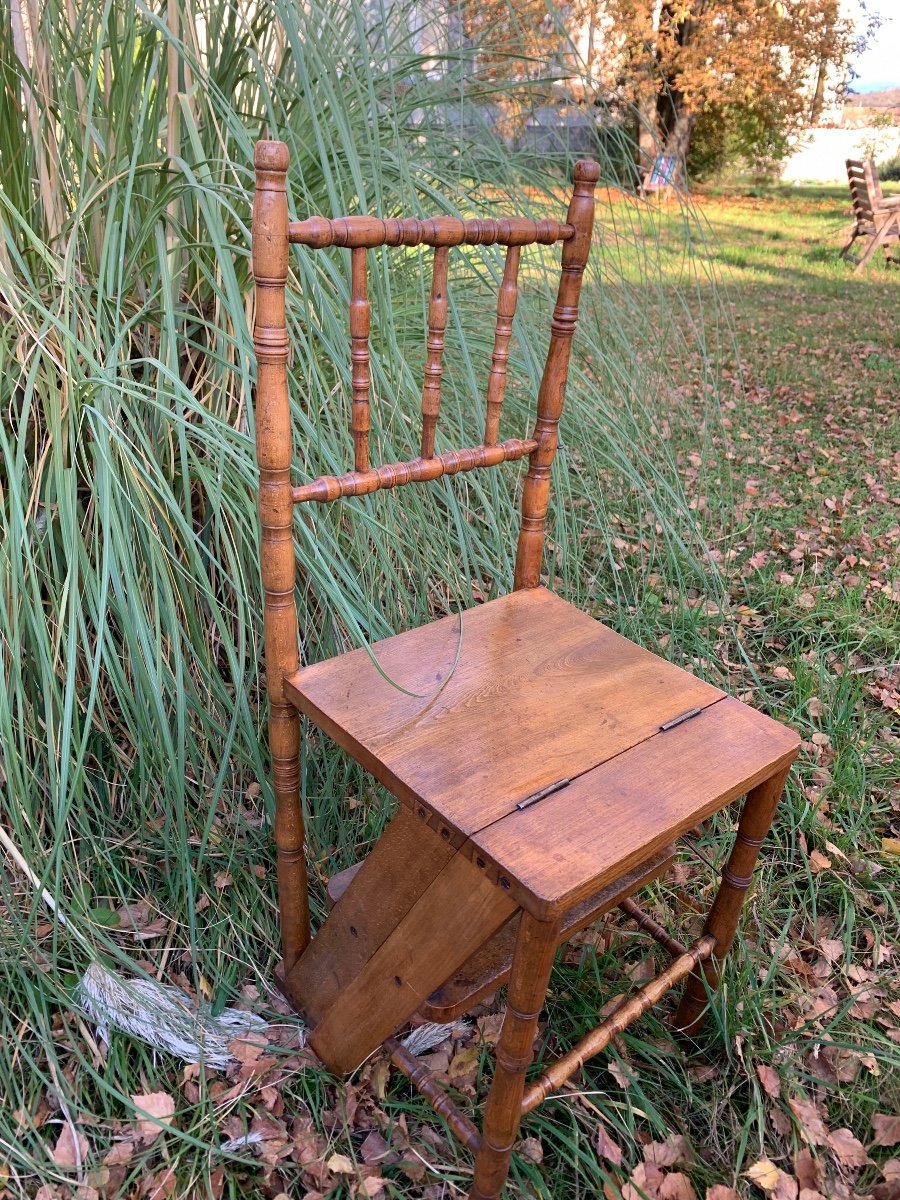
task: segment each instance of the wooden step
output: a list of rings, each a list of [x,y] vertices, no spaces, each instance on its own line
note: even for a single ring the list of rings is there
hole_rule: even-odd
[[[450,980],[431,994],[419,1010],[420,1015],[431,1022],[448,1023],[457,1019],[492,992],[505,985],[509,976],[519,920],[517,916],[502,928],[470,958]],[[673,862],[676,846],[671,844],[659,851],[649,860],[612,885],[608,885],[573,908],[567,917],[561,932],[560,944],[591,924],[626,898],[666,872]],[[361,861],[332,876],[327,883],[328,908],[332,908],[344,893],[362,865]]]

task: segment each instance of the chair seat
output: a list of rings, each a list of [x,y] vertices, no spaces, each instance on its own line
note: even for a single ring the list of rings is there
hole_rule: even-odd
[[[544,588],[523,590],[377,643],[372,650],[381,670],[362,649],[304,668],[284,680],[286,696],[426,822],[539,919],[548,919],[572,907],[759,782],[793,757],[799,740],[794,733],[682,669],[622,637]]]

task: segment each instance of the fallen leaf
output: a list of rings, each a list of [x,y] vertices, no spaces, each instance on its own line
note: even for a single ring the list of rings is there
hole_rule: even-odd
[[[328,1170],[335,1174],[356,1174],[356,1169],[354,1164],[347,1156],[335,1153],[327,1161],[326,1165]]]
[[[763,1064],[757,1064],[756,1069],[757,1073],[763,1088],[769,1097],[773,1099],[778,1099],[780,1095],[780,1078],[777,1072],[770,1066]]]
[[[543,1161],[544,1153],[542,1144],[538,1138],[528,1137],[523,1140],[518,1144],[517,1149],[520,1156],[531,1162],[540,1165]]]
[[[697,1200],[696,1193],[687,1176],[679,1172],[666,1174],[658,1193],[659,1200]]]
[[[740,1200],[740,1195],[730,1186],[719,1184],[708,1187],[705,1196],[705,1200]]]
[[[621,1194],[622,1200],[658,1200],[659,1192],[665,1177],[664,1173],[652,1162],[639,1163],[632,1173],[628,1182],[622,1190]]]
[[[828,1143],[831,1147],[835,1155],[843,1165],[850,1167],[860,1167],[872,1162],[862,1144],[852,1133],[848,1128],[840,1128],[828,1135]]]
[[[814,1103],[797,1097],[789,1099],[789,1106],[800,1126],[805,1139],[813,1145],[824,1145],[828,1141],[829,1133],[818,1109]]]
[[[876,1113],[872,1118],[872,1126],[875,1136],[873,1143],[874,1146],[884,1147],[896,1145],[900,1140],[900,1116]]]
[[[621,1166],[623,1159],[622,1150],[609,1134],[602,1124],[598,1124],[594,1137],[594,1145],[598,1156],[608,1161],[615,1166]]]
[[[450,1079],[454,1080],[468,1076],[477,1071],[480,1059],[480,1052],[477,1047],[472,1046],[457,1053],[450,1062],[447,1074]]]
[[[103,1164],[107,1166],[122,1165],[127,1164],[133,1156],[135,1149],[135,1143],[132,1141],[118,1141],[113,1144],[103,1159]]]
[[[65,1171],[78,1170],[84,1163],[87,1157],[89,1149],[87,1139],[70,1124],[65,1124],[62,1129],[52,1152],[51,1156],[56,1166]]]
[[[390,1146],[382,1135],[376,1130],[371,1130],[360,1147],[360,1154],[364,1162],[368,1165],[381,1162],[391,1153]]]
[[[802,1192],[805,1190],[816,1191],[823,1182],[824,1173],[820,1163],[808,1148],[803,1148],[794,1156],[794,1172]]]
[[[243,1064],[254,1063],[261,1055],[268,1045],[267,1039],[259,1033],[250,1033],[234,1038],[228,1042],[228,1051],[236,1059]]]
[[[138,1110],[137,1133],[143,1143],[149,1145],[163,1132],[163,1127],[172,1124],[175,1110],[175,1103],[172,1096],[162,1091],[148,1094],[135,1094],[130,1097],[132,1102]]]
[[[809,863],[814,874],[831,867],[832,863],[828,857],[815,849],[809,856]]]
[[[882,838],[881,845],[881,852],[886,855],[895,856],[900,856],[900,839],[887,837],[889,838]]]
[[[767,1159],[763,1159],[752,1165],[745,1174],[761,1189],[771,1195],[774,1200],[797,1200],[799,1190],[796,1180]]]
[[[844,943],[840,939],[821,938],[817,946],[829,963],[833,964],[844,957],[845,951]]]
[[[695,1156],[693,1150],[686,1138],[680,1134],[672,1134],[664,1142],[650,1142],[644,1149],[644,1160],[662,1168],[679,1165],[690,1166],[695,1162]]]

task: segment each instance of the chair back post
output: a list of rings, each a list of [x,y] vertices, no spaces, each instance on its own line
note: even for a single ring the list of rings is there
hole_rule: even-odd
[[[285,317],[285,294],[289,257],[286,175],[289,163],[288,146],[278,141],[259,141],[255,148],[256,185],[253,204],[252,258],[255,287],[254,347],[258,366],[255,412],[256,446],[260,476],[259,510],[262,529],[261,568],[264,597],[264,647],[269,708],[269,733],[275,801],[275,830],[278,892],[284,971],[289,971],[310,941],[309,914],[303,822],[299,790],[299,713],[285,698],[282,680],[298,670],[298,627],[294,593],[295,573],[291,479],[292,438],[287,383],[288,338]]]
[[[561,277],[551,325],[551,338],[537,401],[537,418],[533,436],[538,445],[531,455],[522,498],[522,515],[517,547],[514,589],[537,587],[540,582],[545,520],[549,503],[551,469],[558,445],[558,427],[564,403],[572,340],[576,324],[583,275],[590,251],[594,217],[594,191],[599,175],[599,164],[590,160],[581,160],[574,165],[574,189],[567,216],[567,223],[575,227],[576,235],[563,243]]]

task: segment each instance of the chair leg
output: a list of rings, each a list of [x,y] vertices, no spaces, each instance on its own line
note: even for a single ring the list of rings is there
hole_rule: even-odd
[[[897,218],[890,215],[885,219],[876,222],[876,229],[855,268],[855,272],[859,272],[869,261],[880,246],[886,246],[891,237],[897,222]]]
[[[785,768],[749,792],[744,804],[735,841],[727,864],[722,873],[722,882],[707,918],[704,932],[716,938],[713,956],[688,977],[674,1020],[674,1027],[681,1036],[692,1037],[699,1031],[705,1020],[708,1001],[706,989],[713,990],[718,986],[720,967],[732,944],[745,895],[750,883],[761,845],[771,825],[789,768]]]
[[[839,253],[839,257],[842,259],[846,259],[850,257],[850,252],[859,235],[858,231],[854,228],[849,240]]]
[[[498,1200],[508,1174],[512,1148],[519,1129],[526,1071],[533,1058],[533,1045],[538,1018],[544,1001],[557,943],[557,923],[540,922],[523,911],[515,949],[508,992],[508,1003],[496,1052],[495,1074],[485,1108],[481,1143],[475,1159],[474,1183],[468,1200]]]

